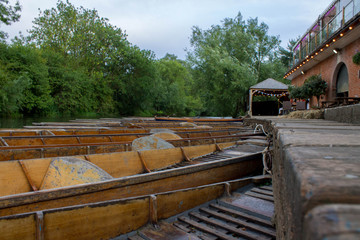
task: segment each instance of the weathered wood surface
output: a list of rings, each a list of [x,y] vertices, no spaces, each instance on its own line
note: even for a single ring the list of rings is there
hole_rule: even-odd
[[[151,135],[151,133],[146,132],[142,133],[122,133],[104,134],[106,133],[98,134],[74,134],[46,135],[5,136],[1,137],[2,141],[2,145],[0,147],[14,146],[41,146],[63,144],[84,144],[89,143],[112,142],[128,142],[140,137]],[[252,132],[247,129],[233,129],[231,130],[209,131],[195,131],[175,132],[180,138],[176,139],[186,138],[190,138],[233,135],[240,134],[248,134]],[[170,140],[167,136],[165,140]]]
[[[105,142],[101,143],[88,143],[64,145],[53,145],[31,146],[18,146],[0,147],[0,161],[16,160],[25,159],[44,158],[62,156],[84,155],[112,152],[120,152],[132,150],[131,146],[131,142],[117,143],[119,142]],[[187,146],[192,146],[204,144],[222,143],[247,139],[257,139],[255,138],[264,139],[258,134],[240,134],[238,135],[233,135],[192,138],[186,138],[175,140],[169,140],[167,141],[176,147]]]
[[[226,185],[231,185],[244,186],[250,184],[255,181],[264,181],[269,178],[247,178],[193,188],[155,194],[134,198],[112,200],[61,208],[57,208],[29,213],[25,213],[13,216],[0,217],[0,228],[1,234],[0,239],[41,239],[34,236],[42,236],[46,239],[109,239],[138,229],[139,235],[138,239],[142,239],[140,236],[145,236],[150,239],[168,239],[170,233],[174,235],[174,239],[198,239],[196,233],[187,233],[183,231],[188,227],[177,228],[183,223],[177,221],[173,224],[164,224],[161,220],[181,213],[191,209],[198,205],[220,197],[226,192]],[[263,239],[264,235],[274,234],[273,228],[250,225],[251,223],[246,223],[258,232],[255,234],[256,239]],[[217,227],[231,230],[230,235],[222,234],[228,238],[238,239],[234,234],[249,235],[245,229],[235,229],[234,227],[221,224]],[[236,210],[221,206],[232,212],[230,221],[237,222],[241,220],[235,219]],[[158,228],[153,228],[149,226],[142,229],[139,228],[149,223],[159,226]],[[222,232],[212,228],[209,233]],[[253,222],[251,216],[247,221]],[[236,198],[236,195],[225,198]],[[190,212],[195,216],[200,216],[195,213]],[[44,227],[37,229],[39,225]],[[136,239],[135,235],[130,239]],[[195,228],[200,227],[197,224]]]
[[[138,154],[133,151],[127,152],[76,156],[76,159],[82,160],[86,160],[94,164],[115,178],[144,173],[144,167]],[[27,179],[25,172],[18,161],[6,161],[4,162],[0,162],[1,179],[0,184],[0,196],[28,192],[31,185]],[[155,150],[142,151],[142,157],[151,170],[161,168],[178,163],[184,160],[183,154],[181,148],[173,148],[175,149]],[[34,159],[25,164],[31,179],[35,178],[36,187],[40,190],[39,182],[43,182],[45,175],[49,170],[50,163],[53,159],[50,158],[46,159]],[[198,157],[207,154],[209,154],[216,151],[216,145],[212,144],[213,145],[203,145],[183,148],[187,153],[190,158]],[[234,142],[226,144],[222,144],[222,146],[227,147],[234,145]]]
[[[91,184],[86,184],[63,188],[31,192],[9,196],[0,197],[0,216],[32,211],[39,209],[46,209],[54,207],[59,207],[77,204],[94,202],[149,194],[156,192],[168,191],[188,187],[193,187],[201,185],[230,180],[257,173],[261,171],[262,167],[261,152],[253,154],[249,154],[245,156],[239,156],[222,160],[206,162],[201,164],[191,164],[188,166],[140,175],[130,176],[113,180]],[[30,191],[31,189],[25,178],[23,185]],[[182,154],[180,150],[177,157],[182,158]],[[188,152],[190,156],[196,156],[195,153]],[[147,151],[148,156],[157,156],[151,154]]]

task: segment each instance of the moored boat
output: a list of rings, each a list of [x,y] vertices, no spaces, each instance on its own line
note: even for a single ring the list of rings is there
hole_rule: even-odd
[[[262,186],[270,178],[262,176],[257,176],[190,188],[184,188],[173,191],[162,192],[130,198],[102,201],[46,210],[42,210],[10,216],[0,217],[0,228],[1,234],[0,239],[113,239],[205,239],[275,239],[275,230],[271,220],[274,210],[271,186]],[[188,215],[177,215],[183,213],[188,210]],[[201,208],[193,209],[201,204]]]
[[[158,121],[165,121],[184,122],[198,122],[217,123],[226,123],[237,122],[241,122],[244,120],[241,118],[185,118],[167,117],[155,117],[155,120]]]
[[[89,182],[88,178],[77,179],[75,187],[69,183],[73,175],[63,174],[72,170],[64,163],[71,162],[74,157],[58,164],[60,158],[48,159],[37,159],[22,161],[10,161],[0,162],[0,168],[2,179],[1,183],[0,212],[1,216],[57,207],[65,207],[65,206],[137,196],[178,189],[231,180],[261,172],[262,168],[262,151],[264,147],[250,144],[222,143],[215,144],[137,152],[133,151],[127,152],[104,154],[77,156],[74,164],[78,167],[89,162],[107,173],[111,178],[101,182],[97,178]],[[77,171],[88,177],[84,171],[75,167],[71,172]]]

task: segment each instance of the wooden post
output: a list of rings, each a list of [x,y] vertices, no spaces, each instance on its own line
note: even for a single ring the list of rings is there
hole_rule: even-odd
[[[231,187],[229,183],[227,182],[225,183],[224,184],[224,196],[229,197],[231,196]]]
[[[146,172],[150,173],[151,171],[147,166],[145,161],[142,156],[140,151],[137,151],[138,155],[143,166],[146,171]]]
[[[154,225],[155,228],[158,228],[158,224],[157,207],[157,199],[155,195],[150,195],[149,200],[150,205],[149,207],[150,223]]]
[[[251,88],[249,91],[249,115],[252,116],[252,105],[253,95],[253,91]]]
[[[183,156],[186,161],[191,162],[191,160],[187,155],[183,147],[180,147],[181,151]]]
[[[29,183],[32,188],[33,191],[38,191],[38,190],[31,178],[29,173],[25,165],[22,160],[17,161],[19,162],[20,166],[21,166],[24,173]]]
[[[37,213],[36,211],[36,240],[42,240],[46,239],[44,237],[44,222],[43,213],[42,211],[38,211]]]

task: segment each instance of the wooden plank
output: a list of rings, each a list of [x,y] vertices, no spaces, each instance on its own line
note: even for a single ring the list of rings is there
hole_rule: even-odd
[[[37,160],[32,160],[22,161],[24,165],[28,171],[29,172],[29,176],[32,180],[33,184],[35,185],[37,189],[40,189],[42,182],[47,171],[49,167],[51,160],[49,159],[35,159]]]
[[[15,194],[29,192],[31,191],[31,187],[23,171],[21,166],[17,162],[13,161],[8,162],[4,161],[6,162],[0,162],[0,196],[12,195]]]
[[[141,153],[141,151],[137,151],[138,156],[142,165],[144,169],[147,173],[150,173],[151,171],[147,166],[146,162],[144,158]]]
[[[259,188],[270,191],[273,191],[273,187],[271,186],[263,186],[259,187]]]
[[[274,230],[267,228],[265,228],[256,224],[250,223],[247,222],[221,213],[211,210],[207,208],[200,208],[200,211],[202,211],[206,213],[221,219],[226,221],[231,222],[249,229],[251,229],[270,236],[272,237],[276,237],[276,233]]]
[[[147,165],[150,170],[159,169],[183,161],[182,153],[181,152],[180,148],[173,148],[169,149],[151,150],[141,152],[142,155],[147,164]]]
[[[219,197],[224,194],[224,186],[220,185],[211,186],[202,188],[192,189],[184,191],[173,192],[166,194],[161,194],[157,195],[158,207],[158,219],[165,219],[178,214],[185,211],[193,208],[197,206]]]
[[[216,204],[210,204],[210,206],[217,209],[230,214],[244,218],[252,222],[259,223],[257,224],[262,224],[266,226],[273,227],[273,224],[269,221],[255,216],[242,212],[232,209]]]
[[[190,212],[192,213],[188,214],[199,219],[200,220],[217,227],[219,227],[231,232],[234,234],[250,239],[263,240],[267,240],[271,238],[267,237],[266,237],[243,230],[230,226],[221,222],[207,217],[195,212]]]
[[[93,163],[108,173],[115,178],[118,178],[138,174],[143,172],[144,170],[143,166],[142,166],[137,153],[132,151],[132,152],[111,153],[101,154],[89,155],[89,161]]]
[[[35,185],[32,179],[29,174],[28,170],[22,160],[17,161],[19,162],[20,166],[21,166],[24,173],[33,191],[38,191],[38,189]]]
[[[41,211],[37,211],[35,215],[36,219],[36,240],[42,240],[46,239],[44,237],[44,221],[43,212]]]
[[[9,145],[1,136],[0,139],[1,143],[5,146],[9,146]]]
[[[151,195],[149,196],[150,204],[149,208],[150,214],[150,222],[154,225],[156,226],[158,223],[158,218],[157,211],[158,213],[157,202],[157,197],[155,195]]]
[[[45,239],[59,240],[68,239],[66,240],[79,239],[109,239],[135,230],[146,224],[149,220],[149,198],[141,198],[143,199],[138,199],[106,203],[92,204],[94,205],[51,210],[44,212],[45,230]]]
[[[141,230],[141,235],[146,237],[147,240],[162,240],[166,239],[177,240],[190,240],[188,239],[195,240],[201,240],[197,236],[190,234],[180,230],[172,225],[166,222],[162,221],[159,225],[157,229],[155,229],[152,227],[146,227],[145,229]]]
[[[237,162],[223,166],[216,163],[202,166],[188,167],[175,169],[170,171],[140,175],[97,184],[90,184],[68,188],[64,192],[60,189],[44,191],[40,193],[34,193],[23,195],[19,195],[5,199],[0,199],[0,216],[47,209],[79,204],[103,201],[128,197],[145,195],[193,187],[220,182],[237,179],[253,173],[261,169],[262,163],[261,159],[245,161],[241,160]],[[254,154],[254,159],[258,156]]]
[[[36,239],[36,226],[35,213],[31,213],[33,214],[26,214],[20,215],[1,218],[0,219],[0,240],[18,239],[25,240],[32,240]]]
[[[252,188],[251,191],[257,193],[273,197],[273,193],[272,191],[264,190],[263,190],[259,188]]]
[[[266,195],[256,193],[249,191],[244,193],[246,194],[246,195],[257,198],[265,200],[272,202],[274,202],[274,198]]]
[[[232,235],[227,235],[221,232],[214,229],[201,224],[194,221],[188,218],[184,217],[181,217],[178,219],[189,224],[195,228],[196,228],[200,230],[211,234],[221,239],[228,240],[233,240],[238,239],[231,236]]]

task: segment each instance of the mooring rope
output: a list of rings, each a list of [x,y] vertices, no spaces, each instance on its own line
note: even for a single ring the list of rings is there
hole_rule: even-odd
[[[263,168],[263,174],[270,173],[268,174],[272,175],[272,170],[271,172],[272,164],[272,156],[271,152],[269,148],[269,146],[267,146],[262,152],[263,158],[262,156]]]
[[[259,131],[260,129],[265,135],[266,136],[270,135],[264,130],[264,128],[262,124],[256,124],[256,126],[254,130],[254,132],[255,134],[259,127]]]

